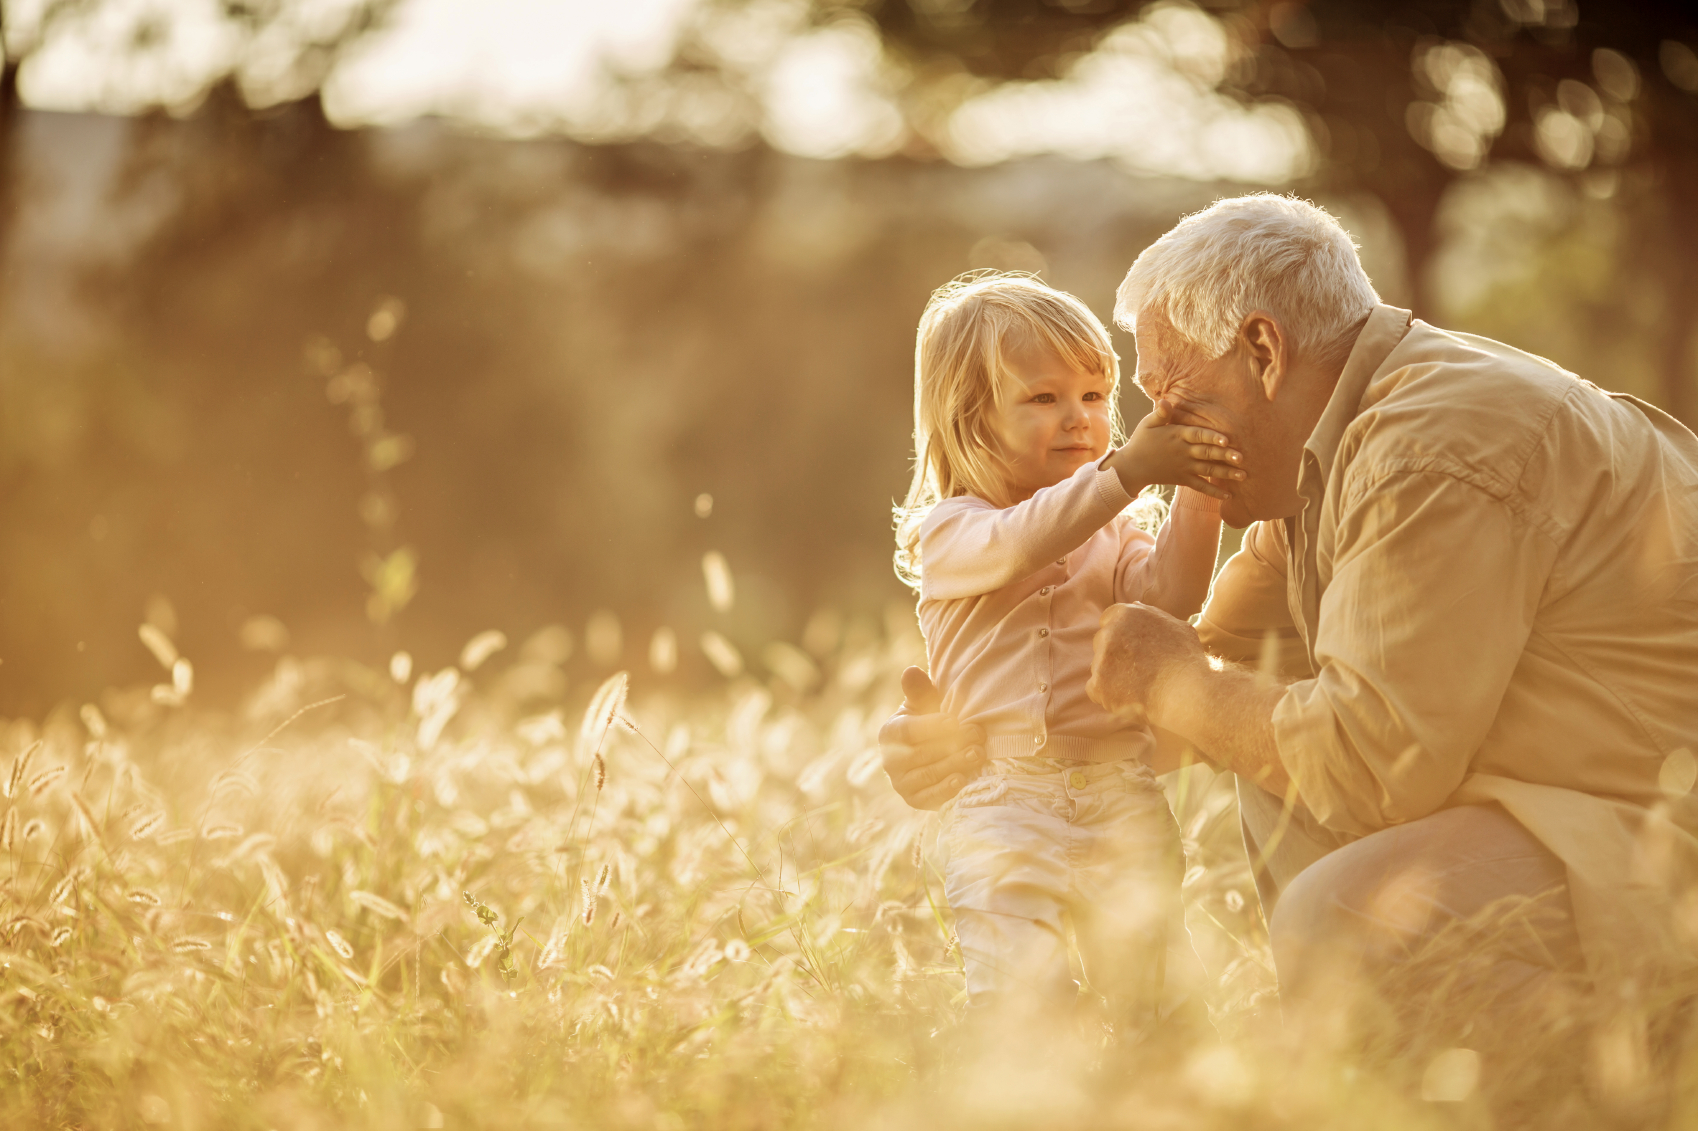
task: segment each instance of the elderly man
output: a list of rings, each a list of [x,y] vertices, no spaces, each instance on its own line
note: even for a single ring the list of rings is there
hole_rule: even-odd
[[[1607,393],[1542,359],[1485,339],[1442,331],[1380,302],[1345,231],[1324,211],[1293,198],[1259,195],[1222,201],[1180,223],[1138,257],[1118,294],[1116,319],[1137,335],[1139,386],[1185,419],[1231,435],[1249,473],[1223,505],[1223,518],[1247,529],[1242,549],[1224,567],[1195,629],[1145,605],[1112,607],[1098,636],[1090,692],[1100,703],[1171,734],[1238,778],[1241,816],[1285,992],[1300,994],[1351,970],[1379,976],[1449,925],[1519,901],[1536,927],[1499,955],[1494,971],[1513,986],[1552,971],[1588,972],[1595,981],[1689,973],[1698,959],[1698,803],[1691,791],[1698,748],[1698,438],[1663,412],[1630,397]],[[918,807],[941,806],[982,763],[983,737],[938,713],[922,672],[906,674],[907,703],[881,734],[886,771],[902,796]]]

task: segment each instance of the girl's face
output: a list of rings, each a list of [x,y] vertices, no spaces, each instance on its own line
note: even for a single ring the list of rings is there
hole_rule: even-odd
[[[1013,382],[1004,406],[992,407],[991,424],[1002,445],[1011,502],[1023,501],[1040,489],[1062,482],[1086,463],[1102,458],[1108,450],[1110,431],[1109,383],[1106,374],[1088,374],[1072,367],[1042,343],[1024,343],[1006,354]]]

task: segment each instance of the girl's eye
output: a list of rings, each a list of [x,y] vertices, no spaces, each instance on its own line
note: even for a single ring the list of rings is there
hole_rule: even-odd
[[[1103,394],[1096,392],[1087,392],[1083,399],[1087,401],[1097,401],[1103,399]]]
[[[1034,403],[1046,404],[1055,402],[1055,396],[1051,393],[1041,393],[1035,395],[1032,399]]]

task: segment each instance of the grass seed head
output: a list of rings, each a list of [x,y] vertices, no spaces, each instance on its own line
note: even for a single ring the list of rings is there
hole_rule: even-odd
[[[324,932],[326,940],[335,952],[346,960],[352,960],[354,956],[354,948],[341,934],[333,929],[328,929]]]
[[[9,808],[3,821],[0,825],[0,848],[8,853],[12,851],[16,838],[19,822],[17,810],[13,808]]]
[[[32,797],[38,796],[58,781],[66,772],[66,768],[63,764],[49,768],[35,775],[29,779],[27,786],[29,792]]]
[[[177,649],[167,634],[153,624],[142,624],[138,630],[138,637],[162,667],[168,671],[172,669],[179,657]]]
[[[608,729],[623,707],[629,688],[629,677],[627,672],[619,671],[602,683],[590,700],[580,730],[580,753],[599,753]]]
[[[584,925],[589,927],[593,922],[596,910],[597,896],[588,879],[581,878],[580,882],[582,893],[582,903],[581,918]]]
[[[496,653],[507,647],[508,640],[504,633],[497,630],[486,630],[471,638],[462,649],[459,666],[469,672],[481,667],[483,663]]]
[[[594,760],[595,782],[595,787],[598,791],[602,789],[605,783],[606,777],[606,768],[605,761],[599,751],[595,756]]]
[[[41,739],[32,744],[15,760],[6,784],[5,793],[7,797],[12,798],[19,796],[20,787],[25,779],[34,756],[43,744]]]
[[[50,905],[58,905],[71,897],[75,890],[80,877],[77,873],[73,872],[60,880],[51,891],[48,901]]]
[[[384,918],[404,922],[408,917],[407,912],[395,904],[371,892],[356,890],[348,892],[349,899],[356,904]]]

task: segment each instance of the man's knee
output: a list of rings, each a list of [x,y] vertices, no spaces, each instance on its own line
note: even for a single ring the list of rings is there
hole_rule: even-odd
[[[1270,941],[1282,984],[1291,985],[1304,981],[1321,968],[1336,973],[1356,972],[1362,962],[1375,954],[1387,940],[1374,940],[1375,914],[1383,889],[1379,876],[1368,874],[1345,848],[1334,852],[1311,864],[1286,885],[1268,922]]]
[[[1282,982],[1294,988],[1313,976],[1335,977],[1361,973],[1373,977],[1414,956],[1447,931],[1500,909],[1521,916],[1538,937],[1536,947],[1516,945],[1502,957],[1565,969],[1577,962],[1578,952],[1560,862],[1497,807],[1463,807],[1370,835],[1322,857],[1288,883],[1269,922],[1270,937]],[[1524,930],[1503,936],[1512,940],[1528,933]]]

